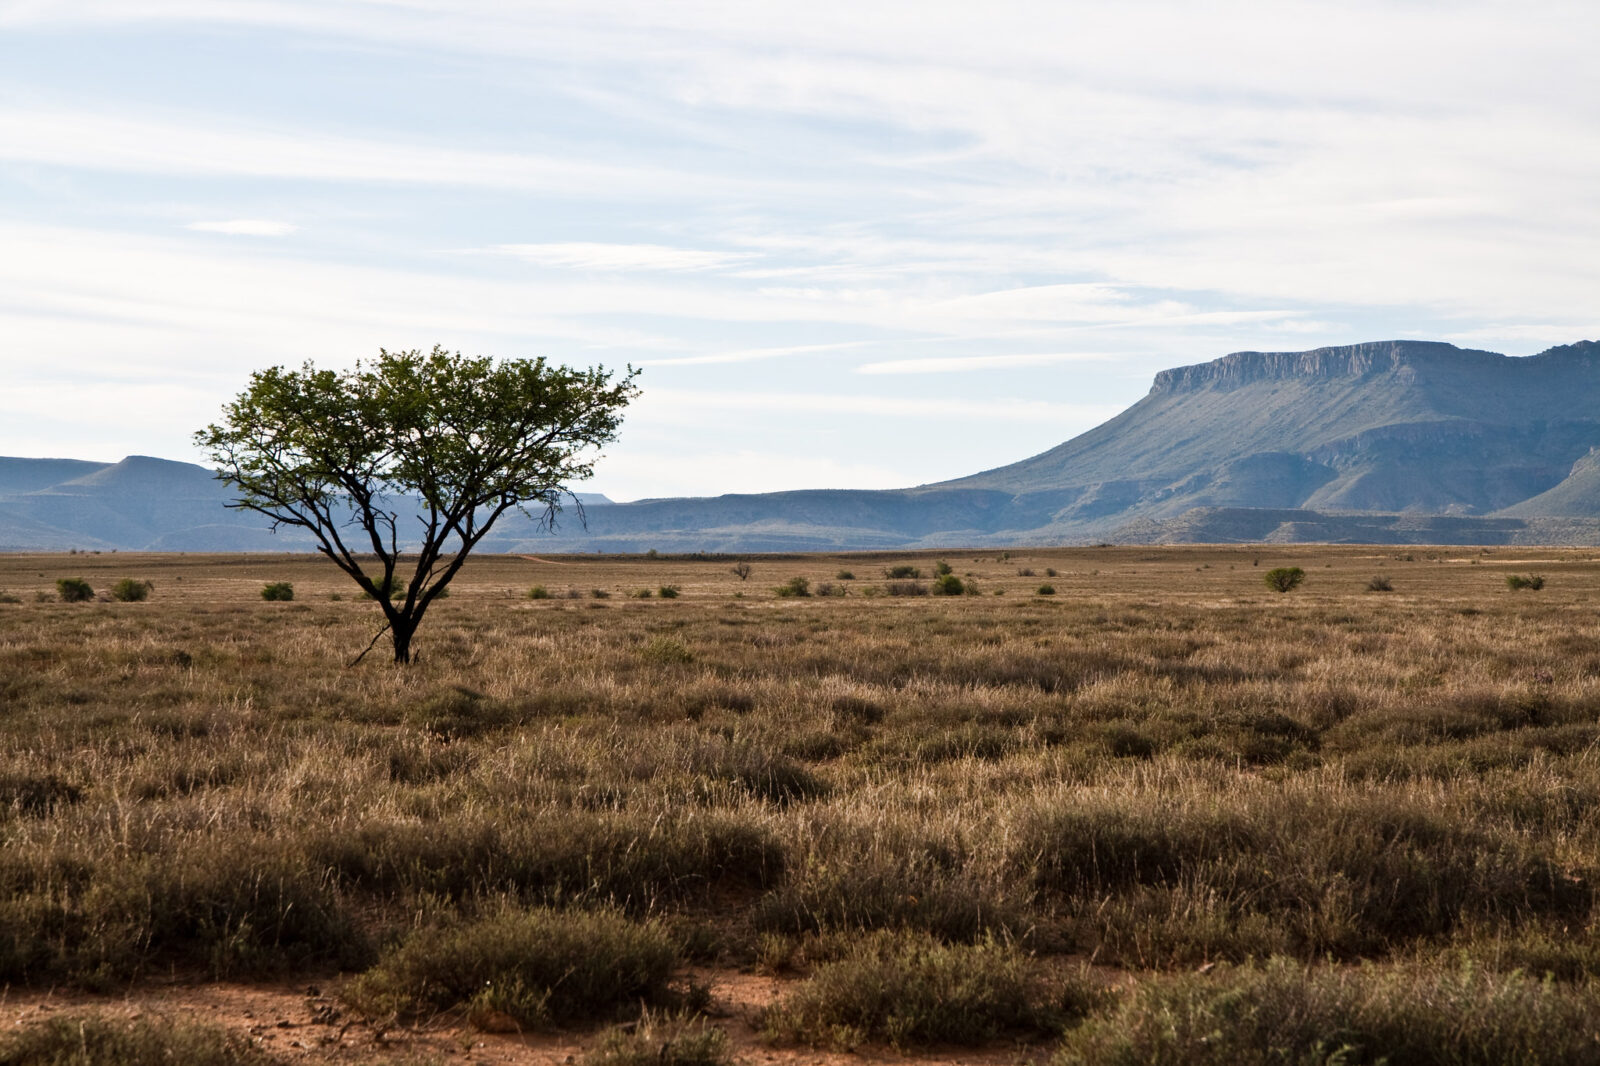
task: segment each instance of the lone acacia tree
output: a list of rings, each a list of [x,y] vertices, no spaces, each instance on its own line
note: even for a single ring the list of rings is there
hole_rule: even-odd
[[[535,361],[462,357],[435,345],[431,353],[386,351],[346,372],[318,369],[308,362],[299,371],[276,367],[252,374],[249,387],[224,408],[222,421],[194,434],[240,497],[228,506],[260,512],[278,526],[302,527],[313,536],[319,549],[381,606],[393,641],[395,663],[410,663],[412,638],[423,616],[499,518],[514,508],[551,527],[567,485],[590,476],[594,450],[615,439],[623,407],[637,395],[632,367],[617,380],[603,368],[575,370]],[[402,551],[417,556],[408,582],[401,573]]]

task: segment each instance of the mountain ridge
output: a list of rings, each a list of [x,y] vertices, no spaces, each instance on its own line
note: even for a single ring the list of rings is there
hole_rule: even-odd
[[[1109,421],[1032,457],[949,481],[891,490],[810,490],[612,503],[591,499],[585,527],[568,517],[551,536],[521,516],[504,520],[484,543],[485,550],[646,550],[781,551],[1197,539],[1313,539],[1413,543],[1422,535],[1473,543],[1600,542],[1600,342],[1580,341],[1521,358],[1434,341],[1397,340],[1318,348],[1301,352],[1238,352],[1157,373],[1147,394]],[[292,530],[271,538],[258,516],[225,508],[229,490],[201,466],[132,455],[115,464],[0,458],[0,550],[30,536],[61,547],[60,537],[93,537],[98,543],[163,550],[306,550],[311,542]],[[75,475],[50,484],[36,484],[51,472]]]

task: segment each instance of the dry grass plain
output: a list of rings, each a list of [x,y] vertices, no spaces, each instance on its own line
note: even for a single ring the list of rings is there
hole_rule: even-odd
[[[377,632],[379,614],[332,566],[306,556],[0,555],[0,663],[0,984],[6,985],[0,1063],[190,1061],[715,1063],[911,1059],[933,1062],[1409,1063],[1600,1062],[1600,929],[1600,553],[1584,550],[1293,545],[752,556],[746,581],[729,558],[554,556],[475,559],[422,623],[410,669],[392,667],[381,645],[355,669],[346,665]],[[123,577],[153,582],[147,602],[58,603],[54,581],[79,576],[102,592]],[[890,595],[930,587],[941,559],[976,595]],[[1299,565],[1306,582],[1286,595],[1267,590],[1263,573]],[[292,582],[293,602],[262,601],[270,582]],[[1545,586],[1513,592],[1506,577],[1537,574]],[[813,595],[777,595],[796,576]]]

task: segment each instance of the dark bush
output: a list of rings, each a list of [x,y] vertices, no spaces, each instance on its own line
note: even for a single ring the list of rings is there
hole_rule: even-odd
[[[294,597],[294,588],[292,583],[288,582],[267,583],[261,590],[261,597],[267,601],[292,601]]]
[[[1525,576],[1512,574],[1506,576],[1506,582],[1509,589],[1513,591],[1528,590],[1538,591],[1544,587],[1544,578],[1539,575],[1529,575]]]
[[[934,595],[958,596],[965,592],[965,585],[961,579],[952,573],[947,572],[937,577],[933,584],[932,591]]]
[[[779,597],[807,597],[811,596],[809,579],[802,576],[794,576],[783,585],[774,590]]]
[[[191,1022],[175,1022],[146,1015],[131,1019],[115,1019],[75,1013],[56,1017],[9,1033],[0,1043],[0,1066],[218,1066],[269,1066],[274,1060],[241,1036],[235,1036],[222,1029]]]
[[[86,580],[79,578],[61,578],[56,581],[57,592],[61,601],[71,603],[86,602],[94,599],[95,594],[93,588]]]
[[[900,564],[885,569],[885,577],[890,580],[909,579],[917,579],[921,577],[920,569],[908,564]]]
[[[124,578],[115,583],[110,590],[111,597],[118,602],[139,602],[147,599],[154,586],[151,582],[128,578]]]

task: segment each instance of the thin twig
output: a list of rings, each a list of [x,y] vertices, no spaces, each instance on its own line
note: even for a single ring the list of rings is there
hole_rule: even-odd
[[[386,621],[363,652],[358,655],[354,660],[347,664],[347,669],[356,666],[372,649],[381,637],[390,627],[390,623]]]

